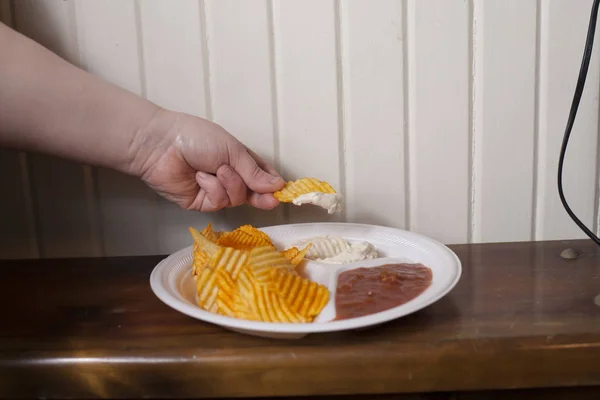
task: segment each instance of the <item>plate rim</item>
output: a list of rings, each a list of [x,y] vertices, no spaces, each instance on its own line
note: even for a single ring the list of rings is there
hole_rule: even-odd
[[[429,242],[444,251],[453,259],[456,269],[456,274],[443,290],[439,292],[416,309],[404,314],[393,316],[394,312],[400,306],[372,314],[350,319],[315,324],[311,323],[302,324],[284,323],[277,323],[252,321],[224,316],[206,311],[199,307],[179,300],[169,294],[166,287],[159,278],[168,261],[187,253],[192,249],[193,245],[186,246],[170,254],[159,262],[153,269],[149,278],[151,289],[156,297],[169,307],[183,314],[200,321],[220,326],[224,328],[275,334],[279,333],[288,334],[306,334],[332,332],[360,329],[388,322],[405,317],[428,307],[435,303],[452,291],[461,279],[463,272],[462,263],[459,257],[447,246],[437,240],[422,234],[404,229],[372,224],[340,222],[305,222],[301,223],[272,225],[257,228],[261,230],[289,227],[289,228],[305,226],[339,226],[383,229],[402,233]]]

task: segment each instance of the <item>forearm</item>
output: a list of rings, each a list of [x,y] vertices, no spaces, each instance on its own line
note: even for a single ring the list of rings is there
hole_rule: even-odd
[[[70,64],[41,46],[0,23],[0,146],[4,146],[55,155],[88,164],[112,168],[127,173],[136,173],[131,167],[142,142],[139,134],[160,110],[156,105],[127,91],[109,83]]]

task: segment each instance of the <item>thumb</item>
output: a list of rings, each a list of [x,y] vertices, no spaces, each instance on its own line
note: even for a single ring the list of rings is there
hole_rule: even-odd
[[[233,159],[231,165],[244,181],[248,188],[257,193],[271,193],[281,189],[285,184],[284,180],[278,175],[269,173],[259,166],[257,162],[246,149],[241,149]]]

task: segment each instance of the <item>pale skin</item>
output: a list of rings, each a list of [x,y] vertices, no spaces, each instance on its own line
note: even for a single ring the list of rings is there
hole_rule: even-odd
[[[0,23],[0,146],[53,155],[90,165],[109,168],[139,178],[159,194],[185,209],[209,212],[246,203],[261,209],[272,209],[279,204],[272,194],[286,184],[276,170],[219,125],[198,117],[165,109],[132,93],[107,82],[67,62],[40,45]]]

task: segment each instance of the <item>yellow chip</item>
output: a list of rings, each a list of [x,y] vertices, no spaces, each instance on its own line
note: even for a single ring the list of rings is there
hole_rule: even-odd
[[[214,232],[211,223],[208,223],[207,227],[200,233],[209,240],[215,243],[221,234],[218,232]]]
[[[215,242],[221,246],[230,247],[241,250],[250,250],[256,247],[274,247],[269,237],[255,228],[249,225],[245,225],[231,232],[223,233]]]
[[[260,238],[262,242],[263,243],[272,245],[273,244],[270,238],[267,234],[251,225],[243,225],[236,229],[237,231],[241,231],[246,233],[254,237]]]
[[[235,301],[237,293],[237,289],[236,284],[229,274],[222,271],[216,271],[216,282],[218,287],[218,291],[216,299],[217,311],[220,314],[231,317],[235,317]]]
[[[274,193],[274,197],[281,202],[291,202],[300,195],[315,192],[333,194],[337,193],[329,183],[312,178],[302,178],[295,181],[287,182],[285,186],[281,190]]]
[[[271,275],[271,271],[275,269],[284,269],[291,272],[295,272],[293,263],[280,252],[274,248],[270,247],[258,247],[260,248],[255,248],[250,251],[248,260],[248,264],[253,274],[260,283],[267,283],[272,279]]]
[[[213,269],[207,267],[199,271],[196,277],[196,282],[197,302],[199,306],[208,311],[213,312],[217,311],[216,299],[218,294],[218,287],[216,283],[216,275]]]
[[[200,272],[203,268],[207,266],[208,262],[208,258],[204,252],[202,252],[197,242],[194,240],[193,251],[192,272],[195,278]],[[190,232],[191,230],[194,228],[190,228]]]
[[[235,279],[246,262],[248,258],[248,252],[228,247],[222,247],[206,238],[195,229],[190,228],[197,249],[194,254],[197,258],[198,262],[217,270],[223,270],[229,273]]]
[[[202,233],[191,227],[189,229],[194,241],[192,271],[194,276],[197,276],[201,271],[204,268],[208,265],[209,258],[216,253],[219,247],[212,242],[206,235],[207,234],[211,236],[214,234],[210,223],[202,232]],[[210,252],[210,255],[206,252]]]
[[[210,223],[201,233],[193,228],[189,228],[194,240],[193,251],[193,272],[196,283],[197,299],[198,305],[207,311],[235,318],[267,322],[308,323],[321,311],[328,299],[327,289],[315,283],[301,278],[295,269],[310,248],[310,244],[301,250],[295,247],[280,252],[275,248],[268,235],[250,225],[244,225],[231,232],[214,232]]]
[[[218,312],[219,305],[216,300],[219,296],[220,288],[219,282],[223,282],[225,278],[220,273],[226,273],[232,281],[236,280],[242,268],[248,262],[248,252],[222,247],[210,241],[196,230],[192,228],[190,228],[197,250],[194,254],[195,259],[194,264],[198,263],[201,267],[196,266],[197,273],[196,277],[197,301],[200,306],[206,310],[214,312]],[[227,286],[223,290],[227,291]],[[232,283],[229,287],[233,287]]]
[[[205,253],[202,252],[196,244],[194,244],[193,256],[192,267],[192,272],[194,276],[197,276],[202,270],[204,268],[208,265],[208,259]]]
[[[247,263],[248,254],[231,248],[223,248],[221,252],[215,260],[211,259],[208,266],[202,269],[196,277],[197,303],[206,310],[216,312],[219,307],[223,308],[223,303],[218,303],[217,299],[223,300],[225,295],[220,293],[222,291],[228,292],[229,297],[234,297],[229,288],[233,287],[233,283],[237,278],[243,267]],[[221,285],[224,283],[232,283],[227,285]],[[228,303],[231,307],[232,302]]]
[[[287,258],[288,258],[293,265],[296,266],[303,260],[306,254],[311,246],[311,244],[308,244],[304,249],[300,250],[296,247],[292,247],[284,250],[281,253]]]
[[[292,274],[287,271],[282,269],[272,271],[273,282],[271,285],[273,291],[278,294],[291,310],[307,318],[313,318],[320,313],[327,303],[329,299],[329,291],[325,286],[309,280],[302,277],[297,274]]]
[[[211,258],[215,256],[220,249],[220,246],[219,246],[192,227],[190,227],[189,230],[193,238],[196,247],[197,245],[198,251],[205,253],[206,257]]]
[[[236,307],[235,311],[238,318],[268,322],[278,322],[299,323],[310,322],[310,319],[305,317],[290,309],[288,305],[275,293],[266,285],[261,285],[252,273],[249,268],[244,268],[240,274],[238,281],[238,298],[235,303]]]

